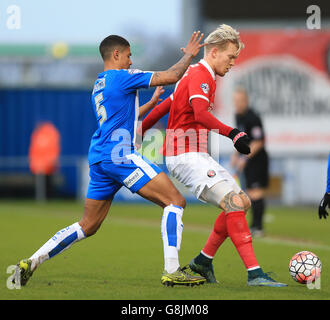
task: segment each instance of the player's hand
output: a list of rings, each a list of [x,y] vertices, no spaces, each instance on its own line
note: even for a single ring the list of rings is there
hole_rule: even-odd
[[[228,137],[233,140],[234,147],[241,153],[244,154],[248,154],[251,152],[250,149],[249,144],[250,140],[246,133],[239,130],[235,128],[229,133]]]
[[[198,54],[201,48],[207,44],[202,44],[200,43],[202,39],[204,36],[204,34],[199,31],[195,31],[192,35],[190,40],[185,48],[181,48],[182,51],[186,54],[192,55],[194,57]]]
[[[159,102],[163,100],[164,99],[160,99],[160,96],[166,91],[163,88],[163,86],[157,86],[150,101],[155,105],[159,104],[157,103]]]
[[[325,194],[320,203],[318,213],[319,213],[319,217],[321,220],[323,216],[324,219],[326,219],[328,215],[327,208],[327,206],[330,210],[330,193],[325,193]]]

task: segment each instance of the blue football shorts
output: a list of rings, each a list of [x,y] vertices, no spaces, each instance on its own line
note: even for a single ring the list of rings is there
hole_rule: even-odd
[[[125,156],[129,160],[122,163],[117,164],[110,161],[101,161],[90,166],[90,180],[86,197],[90,199],[103,200],[112,199],[118,190],[123,186],[127,187],[132,193],[136,193],[140,189],[153,178],[161,172],[161,169],[139,153],[136,152]]]

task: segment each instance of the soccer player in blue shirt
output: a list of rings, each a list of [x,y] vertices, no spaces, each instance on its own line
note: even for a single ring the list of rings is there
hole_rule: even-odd
[[[323,198],[322,199],[319,206],[319,217],[321,220],[322,216],[325,220],[326,219],[328,215],[327,208],[330,209],[330,152],[329,155],[328,160],[327,179],[327,184],[326,191]]]
[[[134,69],[129,69],[132,63],[130,45],[126,39],[116,35],[109,36],[102,41],[99,48],[104,64],[104,72],[100,73],[95,83],[92,95],[92,102],[98,125],[97,129],[92,138],[89,151],[90,181],[85,203],[84,215],[81,220],[59,231],[28,259],[21,260],[17,265],[13,280],[25,285],[36,269],[42,263],[67,249],[76,242],[96,233],[109,211],[114,195],[123,186],[145,198],[163,207],[163,215],[161,225],[161,230],[163,241],[165,265],[161,280],[164,285],[182,284],[186,285],[201,284],[205,282],[204,278],[180,269],[178,255],[182,237],[182,217],[185,204],[185,200],[166,175],[159,168],[137,152],[135,148],[135,142],[137,122],[140,112],[138,104],[138,98],[137,89],[173,84],[181,78],[195,56],[203,46],[201,42],[203,35],[199,31],[193,33],[191,38],[186,47],[181,49],[184,55],[177,63],[165,71],[155,72],[144,72]],[[150,102],[149,106],[144,106],[142,113],[156,103]]]

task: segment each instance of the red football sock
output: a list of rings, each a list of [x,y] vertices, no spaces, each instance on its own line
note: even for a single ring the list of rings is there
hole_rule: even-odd
[[[244,211],[237,211],[235,212],[230,212],[226,214],[226,222],[227,230],[228,234],[236,248],[244,264],[247,269],[258,267],[259,265],[255,256],[252,244],[252,239],[250,231],[246,220]]]
[[[220,246],[228,236],[226,224],[226,216],[224,211],[222,211],[219,215],[216,220],[212,231],[203,249],[202,248],[202,253],[203,253],[209,257],[213,258],[217,251]]]

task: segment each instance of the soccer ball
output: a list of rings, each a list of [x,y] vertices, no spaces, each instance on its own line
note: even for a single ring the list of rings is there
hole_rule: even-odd
[[[294,280],[302,284],[311,283],[320,277],[322,266],[320,259],[313,253],[309,251],[302,251],[295,254],[291,259],[289,263],[289,270],[290,274]]]

